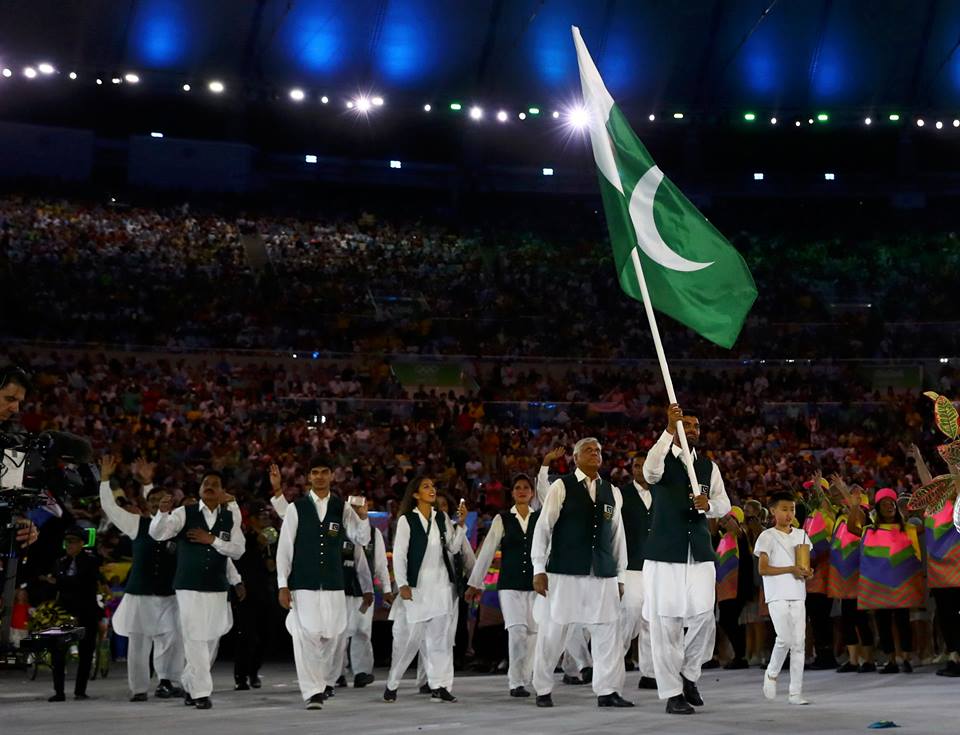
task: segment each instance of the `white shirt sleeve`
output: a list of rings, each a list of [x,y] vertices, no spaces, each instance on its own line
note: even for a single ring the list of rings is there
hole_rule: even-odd
[[[393,556],[394,576],[398,588],[408,585],[407,574],[407,559],[410,536],[410,529],[406,516],[401,516],[397,522],[393,547]]]
[[[542,507],[544,503],[550,487],[549,478],[549,467],[541,464],[536,481],[536,498],[538,507]],[[538,508],[532,508],[533,511]]]
[[[562,480],[557,479],[551,486],[544,501],[540,516],[535,528],[532,544],[531,557],[534,574],[539,574],[547,572],[545,568],[550,554],[553,528],[558,518],[565,499],[565,487]]]
[[[466,529],[464,529],[460,546],[459,551],[462,555],[464,571],[469,575],[472,573],[476,563],[476,555],[466,535]]]
[[[376,577],[380,582],[381,592],[386,593],[392,591],[387,557],[385,543],[382,533],[377,529],[371,529],[374,536],[374,561]]]
[[[731,503],[727,495],[722,477],[718,467],[716,463],[712,462],[712,468],[710,482],[709,499],[710,503],[706,515],[709,518],[721,518],[727,515],[731,509]]]
[[[221,554],[235,560],[243,556],[246,549],[245,538],[242,529],[242,518],[240,509],[236,502],[231,502],[226,508],[231,512],[233,525],[230,534],[230,540],[226,541],[218,537],[213,540],[212,547]]]
[[[758,559],[762,553],[766,553],[769,559],[771,549],[770,548],[770,538],[768,533],[764,530],[758,537],[754,545],[754,554]]]
[[[232,559],[228,557],[226,565],[226,574],[228,582],[231,587],[241,584],[243,580]]]
[[[352,505],[345,503],[343,516],[347,538],[357,545],[364,546],[369,543],[371,530],[368,519],[361,519],[357,514]]]
[[[665,459],[673,444],[673,435],[664,430],[658,440],[650,449],[644,462],[643,469],[644,479],[651,485],[656,484],[663,477]]]
[[[133,540],[138,536],[140,515],[121,508],[117,503],[108,481],[103,481],[100,485],[99,493],[102,510],[109,520],[115,526],[124,534]]]
[[[295,505],[290,505],[287,509],[280,531],[275,560],[276,565],[278,589],[286,588],[289,575],[292,569],[293,549],[298,527],[298,513]]]
[[[158,512],[152,520],[149,529],[150,536],[157,541],[163,541],[171,539],[177,536],[183,529],[185,522],[185,508],[181,506],[168,513]]]
[[[354,556],[355,568],[362,593],[367,594],[373,594],[373,581],[370,569],[362,546],[358,544],[354,544]]]
[[[468,581],[468,586],[483,590],[484,579],[499,547],[504,534],[503,520],[499,514],[494,517],[489,530],[485,538]]]
[[[284,519],[288,508],[290,504],[282,494],[280,495],[271,497],[270,502],[275,511],[280,518]]]
[[[625,574],[628,561],[628,556],[625,537],[622,522],[622,509],[623,503],[621,490],[616,487],[612,487],[615,503],[615,508],[614,517],[612,520],[613,531],[612,548],[613,555],[616,562],[618,581],[621,583],[625,582]]]
[[[466,539],[466,534],[465,527],[454,524],[450,516],[446,514],[446,530],[447,550],[450,555],[454,555],[461,552],[463,543]]]

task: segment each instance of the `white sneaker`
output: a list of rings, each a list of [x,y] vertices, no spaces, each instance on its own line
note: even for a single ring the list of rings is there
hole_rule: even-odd
[[[777,692],[777,678],[770,678],[765,672],[762,690],[765,697],[770,700],[775,699]]]
[[[788,699],[789,704],[796,705],[808,705],[811,703],[801,695],[790,695]]]

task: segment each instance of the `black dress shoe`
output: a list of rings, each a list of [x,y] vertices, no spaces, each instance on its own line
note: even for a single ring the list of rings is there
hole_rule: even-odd
[[[835,670],[838,666],[838,662],[833,658],[825,658],[823,659],[817,658],[805,668],[812,670]]]
[[[668,714],[689,715],[695,714],[695,710],[693,708],[687,701],[683,695],[675,695],[667,700],[665,712]]]
[[[698,707],[705,705],[698,689],[696,683],[688,680],[684,677],[682,677],[683,683],[683,695],[685,700],[691,705]]]
[[[879,670],[879,674],[888,674],[899,673],[900,669],[895,660],[891,659],[883,668]]]
[[[184,694],[182,688],[175,686],[168,680],[161,680],[158,685],[155,691],[155,697],[162,699],[168,699],[174,697],[178,697]]]
[[[912,664],[908,661],[904,661],[901,665],[901,669],[902,673],[913,673],[913,668]]]
[[[367,686],[375,681],[375,677],[373,674],[365,673],[360,673],[355,676],[354,681],[354,688],[362,688]]]
[[[624,699],[617,693],[615,692],[611,694],[598,696],[598,707],[615,707],[619,708],[634,707],[634,703]]]
[[[212,708],[212,703],[209,697],[202,697],[195,700],[195,705],[196,709],[201,710],[208,710]]]
[[[446,689],[442,687],[432,691],[431,696],[431,702],[445,702],[452,703],[457,702],[457,698]]]
[[[588,684],[592,683],[593,667],[586,667],[581,670],[580,675],[581,680],[584,684]]]
[[[137,693],[132,696],[129,701],[132,702],[144,702],[148,701],[148,695],[145,693]]]
[[[960,663],[951,660],[947,662],[946,666],[936,671],[936,675],[946,677],[955,678],[960,677]]]
[[[536,706],[544,708],[551,708],[554,706],[551,694],[544,695],[538,695],[536,698]]]
[[[530,692],[522,686],[515,688],[510,690],[510,696],[517,698],[526,698],[530,696]]]
[[[62,693],[55,693],[54,695],[48,698],[47,702],[61,702],[65,701],[65,695]]]
[[[235,686],[235,691],[246,691],[250,689],[250,687],[246,680],[247,679],[241,679],[236,681]]]
[[[432,691],[428,684],[423,684],[425,685],[420,686],[418,690],[418,694],[428,694],[426,695],[432,694]]]
[[[875,663],[871,662],[860,663],[859,673],[872,673],[877,671]]]
[[[564,674],[562,679],[562,683],[566,685],[583,685],[585,682],[580,678],[571,676]]]
[[[716,669],[720,667],[719,661],[715,658],[713,658],[707,662],[703,664],[701,668],[704,670],[709,669]]]
[[[397,699],[397,690],[392,690],[386,687],[383,694],[384,701],[389,702],[395,702]]]
[[[184,692],[184,706],[195,706],[195,701],[188,693]]]
[[[334,687],[330,686],[326,686],[324,692],[323,692],[325,699],[329,699],[335,696],[336,693]]]
[[[348,686],[345,676],[341,675],[335,682],[335,686],[339,688],[344,688]]]
[[[306,705],[306,709],[311,710],[321,710],[324,699],[323,695],[318,693],[311,696],[308,700]]]
[[[250,686],[255,689],[258,689],[262,687],[262,681],[259,675],[254,675],[250,677]]]
[[[654,690],[658,689],[656,678],[643,676],[639,679],[638,688],[641,689]]]

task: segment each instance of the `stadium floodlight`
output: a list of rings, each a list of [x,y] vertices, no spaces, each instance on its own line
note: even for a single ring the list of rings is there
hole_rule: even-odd
[[[452,102],[449,106],[451,111],[460,111],[462,108],[462,104],[458,102]]]
[[[764,174],[761,172],[755,172],[753,175],[753,179],[756,181],[760,181],[764,180]]]
[[[948,364],[949,362],[949,358],[945,357],[941,357],[940,359],[939,357],[939,363],[942,364]]]
[[[318,156],[311,154],[306,154],[304,158],[306,164],[318,164]]]
[[[545,176],[553,176],[554,174],[554,169],[552,168],[543,168],[542,171],[542,175]]]
[[[528,112],[530,116],[536,116],[540,114],[540,109],[537,107],[528,107]]]
[[[795,127],[799,127],[801,126],[801,122],[799,120],[795,121]]]
[[[824,179],[827,181],[834,181],[835,179],[835,174],[829,172],[824,174]]]
[[[936,129],[940,130],[943,128],[943,124],[942,121],[937,121],[935,125]]]
[[[889,121],[894,122],[896,122],[900,120],[900,115],[895,113],[888,115],[888,117]]]
[[[432,111],[432,105],[428,103],[423,106],[424,111],[428,113]]]
[[[37,66],[37,70],[42,74],[47,75],[51,75],[55,73],[55,69],[52,64],[46,62],[42,62]]]
[[[121,84],[123,80],[119,77],[114,77],[110,80],[112,84],[117,85]]]
[[[325,105],[329,103],[329,97],[325,95],[323,95],[320,99],[321,103]]]
[[[215,94],[222,94],[225,90],[225,86],[222,82],[217,80],[212,80],[214,81],[209,82],[208,87],[209,91]]]
[[[555,110],[555,111],[552,112],[552,115],[553,119],[559,119],[560,115],[560,112]]]
[[[656,118],[655,114],[652,113],[648,115],[648,119],[650,122],[654,122],[656,119]]]
[[[589,123],[589,114],[585,107],[579,106],[571,108],[568,112],[567,117],[569,125],[575,129],[580,130],[586,127]]]
[[[70,72],[68,76],[70,80],[75,80],[79,77],[78,76],[76,72]]]
[[[956,127],[960,127],[960,119],[954,119],[953,121],[953,125],[956,129]]]
[[[807,122],[811,125],[814,123],[814,119],[812,118],[808,118]]]
[[[185,92],[190,92],[192,88],[190,84],[186,83],[182,85],[182,90]]]
[[[401,169],[402,167],[402,162],[398,160],[390,160],[389,165],[391,169]]]
[[[362,95],[355,99],[355,107],[359,113],[366,113],[371,110],[372,106],[370,99]]]
[[[95,80],[97,85],[100,86],[103,84],[103,80],[99,78],[98,78]]]
[[[482,119],[483,115],[483,110],[478,106],[472,106],[469,111],[469,115],[472,120],[478,120]]]
[[[375,96],[371,98],[371,104],[375,107],[382,107],[384,104],[384,99],[380,96]]]
[[[677,112],[673,114],[673,118],[679,120],[683,119],[685,114],[681,112]]]
[[[770,124],[772,125],[776,125],[778,121],[779,120],[775,117],[771,117],[770,120]]]
[[[825,122],[829,121],[829,115],[826,113],[818,113],[816,117],[819,122]]]
[[[753,122],[756,118],[756,114],[752,112],[746,112],[743,116],[744,120],[748,122]]]
[[[11,78],[13,73],[12,70],[8,68],[4,68],[2,71],[2,76],[5,78]]]
[[[346,107],[349,109],[354,109],[355,105],[355,104],[352,100],[348,100],[346,103]]]
[[[526,119],[527,117],[526,113],[525,112],[521,112],[518,114],[518,118],[522,121]]]
[[[140,82],[140,77],[135,73],[127,73],[124,77],[126,82],[132,84],[136,84]]]
[[[297,102],[302,102],[305,98],[305,93],[302,89],[298,88],[294,88],[289,91],[289,95],[290,99]]]
[[[869,126],[872,124],[872,120],[870,117],[866,117],[864,120],[864,124],[868,126]]]
[[[161,132],[151,132],[150,135],[153,138],[160,139],[164,138],[164,134]]]
[[[916,120],[916,125],[919,127],[923,127],[925,124],[924,118],[920,118]]]
[[[23,72],[24,76],[30,79],[36,78],[38,72],[32,67],[24,67]]]
[[[496,117],[499,122],[504,123],[508,120],[508,116],[507,111],[501,110],[497,113]]]

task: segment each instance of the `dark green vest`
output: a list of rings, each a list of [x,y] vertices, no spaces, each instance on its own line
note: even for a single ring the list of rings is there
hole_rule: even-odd
[[[407,584],[412,588],[416,587],[428,540],[428,532],[424,530],[421,521],[422,517],[418,510],[414,509],[405,514],[410,531],[410,538],[407,555]],[[441,556],[451,584],[457,584],[457,580],[447,547],[446,534],[446,517],[443,512],[437,511],[433,519],[437,526],[440,534]]]
[[[526,533],[525,534],[518,519],[512,512],[504,512],[500,514],[504,532],[500,545],[501,557],[499,578],[497,586],[497,590],[513,590],[532,591],[533,569],[531,558],[531,551],[534,532],[540,513],[539,509],[528,516]]]
[[[226,565],[227,557],[221,554],[211,545],[196,543],[187,539],[186,532],[191,529],[198,528],[209,532],[221,538],[229,538],[233,525],[232,512],[223,507],[219,508],[213,527],[208,530],[199,504],[185,507],[185,524],[177,539],[177,563],[174,584],[175,589],[192,590],[210,592],[224,592],[230,588],[226,574]]]
[[[298,522],[291,572],[288,577],[288,587],[292,590],[302,589],[317,590],[344,590],[343,545],[346,535],[343,523],[344,503],[340,497],[330,494],[324,520],[318,517],[316,505],[309,495],[297,499],[294,504],[297,510]]]
[[[695,510],[689,497],[692,491],[682,459],[674,457],[671,449],[665,459],[663,476],[659,482],[651,487],[653,500],[650,532],[643,550],[645,559],[673,563],[687,563],[689,549],[695,562],[715,561],[716,557],[710,537],[707,516]],[[708,458],[700,456],[694,461],[694,468],[702,492],[709,493],[712,463]]]
[[[644,553],[644,547],[650,531],[653,504],[649,511],[640,496],[635,485],[632,481],[621,489],[623,501],[622,508],[622,521],[628,555],[628,570],[639,571],[643,569]]]
[[[617,567],[613,552],[613,519],[616,509],[612,486],[602,478],[598,478],[596,486],[596,504],[592,501],[584,483],[578,482],[574,473],[561,477],[565,487],[565,499],[553,531],[550,556],[546,568],[547,572],[571,575],[591,575],[603,578],[616,577]]]
[[[133,559],[125,588],[125,594],[160,596],[169,596],[174,594],[173,581],[177,566],[177,558],[168,541],[160,542],[154,540],[149,534],[150,518],[141,517],[136,538],[132,539]]]
[[[361,597],[363,593],[358,574],[354,557],[355,553],[355,544],[346,538],[343,543],[342,553],[343,563],[344,585],[345,594],[349,596]],[[362,548],[372,579],[374,567],[374,560],[375,538],[371,528],[371,541]]]

